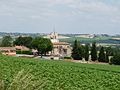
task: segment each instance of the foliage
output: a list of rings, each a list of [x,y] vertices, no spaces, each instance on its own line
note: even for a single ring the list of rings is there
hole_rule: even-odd
[[[67,56],[65,57],[63,58],[65,59],[72,59],[72,58]]]
[[[16,50],[16,54],[22,54],[21,50]]]
[[[4,36],[2,40],[1,45],[3,47],[11,47],[12,45],[12,37],[10,36]]]
[[[101,62],[106,62],[106,60],[104,59],[106,59],[105,55],[106,56],[105,54],[104,47],[101,47],[99,54],[98,61]]]
[[[1,81],[0,84],[0,90],[36,90],[43,89],[43,88],[47,83],[47,81],[41,80],[34,80],[35,78],[32,74],[31,75],[29,71],[25,71],[24,69],[20,71],[19,71],[17,75],[14,76],[12,82],[8,85],[6,87],[4,81]]]
[[[120,88],[120,68],[119,66],[105,65],[87,64],[74,63],[61,61],[57,61],[41,60],[42,61],[35,59],[27,59],[15,57],[1,56],[0,57],[0,80],[4,82],[4,87],[9,87],[14,81],[19,84],[18,85],[18,87],[21,82],[21,84],[20,86],[23,86],[30,85],[31,80],[32,81],[36,82],[33,84],[32,82],[31,88],[34,84],[36,86],[42,82],[44,86],[40,89],[37,90],[119,90]],[[33,78],[34,77],[32,80],[27,78],[26,79],[22,79],[29,76],[31,79],[31,74]],[[23,69],[24,68],[26,74],[21,74]],[[19,76],[22,77],[22,78],[15,78]],[[32,90],[33,89],[28,89],[30,90]],[[29,72],[29,73],[27,72],[28,70]],[[30,82],[28,81],[29,79],[30,81]],[[48,83],[44,83],[46,84],[43,83],[46,82]],[[15,83],[14,85],[12,84],[14,87]],[[23,89],[26,90],[28,90],[27,89]],[[46,81],[50,81],[48,82]],[[19,90],[21,90],[20,88]],[[38,81],[39,80],[41,81]]]
[[[21,36],[15,39],[17,40],[14,41],[14,45],[25,46],[29,48],[31,48],[31,43],[33,38],[31,37],[21,37]]]
[[[113,56],[113,49],[111,47],[107,47],[106,50],[106,62],[109,63],[110,59],[109,61],[109,56]]]
[[[97,51],[96,46],[96,42],[94,42],[92,43],[91,52],[91,60],[93,61],[97,60]]]
[[[89,45],[87,43],[85,46],[85,60],[88,61],[89,59]]]
[[[26,50],[20,51],[22,50],[18,50],[17,49],[16,54],[23,54],[32,55],[32,51],[30,50],[24,51]]]
[[[81,54],[82,50],[80,46],[80,45],[76,39],[73,46],[72,54],[72,58],[75,60],[81,60],[82,59],[81,55],[82,56]]]
[[[117,52],[117,54],[116,52],[111,60],[111,64],[120,65],[120,52]]]
[[[40,37],[35,37],[37,38],[33,39],[32,44],[31,43],[32,48],[39,50],[37,51],[41,54],[41,58],[43,54],[46,55],[46,53],[52,50],[53,46],[52,41],[51,43],[50,39],[48,39]]]

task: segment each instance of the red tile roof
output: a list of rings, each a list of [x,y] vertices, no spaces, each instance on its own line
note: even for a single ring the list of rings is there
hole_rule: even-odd
[[[63,42],[54,42],[53,45],[69,45],[69,43]]]

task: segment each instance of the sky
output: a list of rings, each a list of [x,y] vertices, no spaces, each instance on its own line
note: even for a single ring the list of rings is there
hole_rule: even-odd
[[[65,33],[94,34],[120,34],[120,0],[0,0],[0,32],[13,32],[42,33],[49,33],[53,31],[55,27],[55,31],[59,33]]]

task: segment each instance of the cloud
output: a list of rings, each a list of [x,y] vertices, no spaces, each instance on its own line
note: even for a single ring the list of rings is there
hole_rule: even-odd
[[[77,4],[70,4],[69,6],[72,8],[78,9],[78,10],[83,12],[87,12],[91,13],[90,12],[94,13],[98,12],[96,13],[109,13],[118,12],[119,11],[117,7],[108,5],[102,2],[89,2],[91,3],[85,2],[81,2]]]
[[[80,12],[95,13],[104,13],[102,14],[107,13],[107,14],[109,13],[113,13],[111,14],[118,12],[119,12],[118,7],[106,4],[106,3],[101,2],[97,0],[4,0],[6,1],[2,0],[4,1],[0,1],[0,12],[7,14],[6,12],[8,12],[8,14],[12,13],[14,15],[19,16],[23,14],[28,15],[33,15],[35,14],[41,16],[55,16],[74,14],[72,15],[81,14]],[[62,5],[61,10],[62,8],[64,12],[60,12],[57,8],[58,5]],[[65,12],[64,10],[67,8],[67,9]]]

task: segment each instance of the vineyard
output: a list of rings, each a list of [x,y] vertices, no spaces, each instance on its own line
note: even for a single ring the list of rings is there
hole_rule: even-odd
[[[5,56],[0,56],[0,90],[120,90],[120,66],[103,65],[89,64],[84,64],[76,63],[61,61],[56,61],[40,60],[36,59],[20,58]]]

